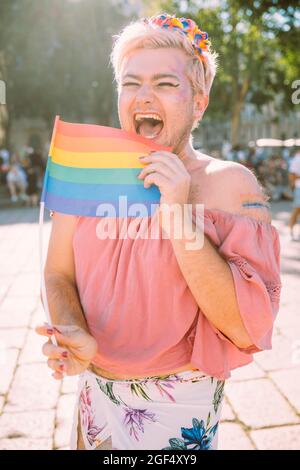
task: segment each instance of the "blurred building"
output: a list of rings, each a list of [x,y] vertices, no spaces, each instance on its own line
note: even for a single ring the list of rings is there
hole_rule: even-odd
[[[247,104],[244,110],[241,114],[241,120],[239,128],[239,137],[238,141],[241,146],[246,147],[250,141],[255,141],[261,138],[270,138],[279,139],[300,138],[300,112],[298,111],[287,113],[279,113],[272,102],[262,107],[262,112],[259,112],[255,106],[251,104]],[[203,121],[194,133],[194,140],[198,145],[207,149],[221,149],[224,141],[230,140],[231,130],[230,120],[214,121],[209,120],[209,106]]]

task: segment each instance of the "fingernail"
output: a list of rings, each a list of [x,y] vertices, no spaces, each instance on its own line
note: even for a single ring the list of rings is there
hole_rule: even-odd
[[[65,367],[64,363],[63,365],[62,363],[59,367],[60,370],[63,371]]]
[[[54,330],[49,328],[46,330],[49,335],[52,335],[54,332]]]
[[[63,351],[65,352],[62,352],[61,356],[65,358],[69,357],[68,356],[68,352],[67,351]]]
[[[143,159],[147,157],[146,156],[140,156],[139,159]]]

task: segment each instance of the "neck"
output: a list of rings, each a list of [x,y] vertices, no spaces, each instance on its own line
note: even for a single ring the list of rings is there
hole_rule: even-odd
[[[192,144],[192,140],[190,137],[190,139],[181,146],[181,145],[176,148],[178,149],[174,149],[174,153],[184,162],[187,162],[191,160],[196,160],[198,157],[198,155]]]

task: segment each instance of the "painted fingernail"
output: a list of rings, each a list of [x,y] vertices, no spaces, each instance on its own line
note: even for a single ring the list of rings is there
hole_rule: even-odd
[[[47,334],[52,335],[54,332],[54,330],[49,328],[45,331],[47,331]]]
[[[65,352],[62,352],[61,356],[65,358],[69,357],[68,356],[68,352],[67,351],[63,351]]]
[[[59,367],[59,368],[62,372],[65,368],[65,365],[63,364],[62,363]]]

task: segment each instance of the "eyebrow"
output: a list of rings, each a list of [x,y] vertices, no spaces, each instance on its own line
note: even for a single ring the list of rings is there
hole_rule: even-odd
[[[175,79],[179,81],[179,79],[176,75],[168,73],[161,73],[153,75],[152,79],[153,81],[164,78],[171,78]],[[141,79],[141,76],[134,74],[126,74],[122,79],[131,78],[139,80]]]

